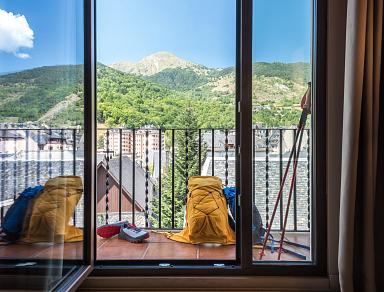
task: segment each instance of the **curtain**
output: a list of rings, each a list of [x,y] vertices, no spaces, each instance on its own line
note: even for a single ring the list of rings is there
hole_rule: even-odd
[[[383,279],[384,275],[383,251],[384,247],[384,205],[383,200],[384,186],[384,118],[383,63],[381,59],[383,51],[383,0],[348,0],[347,15],[344,96],[343,122],[342,163],[341,183],[339,251],[338,264],[341,290],[346,292],[361,291],[373,292],[378,291],[384,291]]]

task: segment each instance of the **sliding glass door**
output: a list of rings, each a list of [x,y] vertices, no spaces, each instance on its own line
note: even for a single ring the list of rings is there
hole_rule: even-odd
[[[304,0],[277,1],[241,0],[177,1],[97,0],[71,0],[26,2],[19,0],[0,0],[0,199],[1,221],[0,276],[6,287],[33,288],[38,290],[75,289],[96,265],[95,275],[157,275],[256,274],[323,273],[325,266],[322,257],[324,251],[325,217],[317,211],[325,209],[325,158],[324,125],[325,121],[324,94],[324,2]]]
[[[65,287],[69,289],[75,285],[78,278],[87,273],[85,246],[87,235],[84,230],[86,216],[85,205],[89,192],[84,192],[85,174],[85,147],[84,116],[86,93],[84,89],[84,1],[49,1],[43,0],[28,2],[16,0],[0,0],[0,166],[1,172],[0,187],[1,191],[0,200],[1,214],[0,265],[2,288],[11,289],[30,289],[47,291]]]
[[[312,135],[313,131],[311,115],[312,91],[311,85],[312,75],[312,27],[313,17],[311,0],[275,1],[253,0],[252,98],[252,134],[249,138],[252,143],[253,177],[253,199],[252,216],[253,260],[258,261],[312,261],[311,244],[313,194],[312,189]]]
[[[236,259],[235,231],[236,154],[235,107],[236,89],[236,0],[184,1],[167,0],[153,1],[139,1],[99,0],[97,7],[97,128],[97,175],[96,220],[98,229],[97,246],[97,260],[108,261],[137,260],[144,264],[148,261],[170,262],[174,260],[203,261]],[[218,227],[200,238],[201,243],[194,242],[178,232],[186,232],[193,216],[190,212],[197,212],[209,219],[217,212],[225,213],[223,225],[226,233]],[[189,185],[195,176],[217,176],[218,193],[206,201],[192,203],[193,197]],[[126,220],[127,228],[113,234],[104,234],[110,224]],[[128,237],[131,228],[140,228],[149,237],[144,240]],[[228,209],[223,187],[232,191],[231,213]],[[215,200],[221,201],[219,208]]]

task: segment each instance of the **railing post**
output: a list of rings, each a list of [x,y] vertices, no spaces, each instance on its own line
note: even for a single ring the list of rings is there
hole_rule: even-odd
[[[158,172],[159,170],[158,178],[158,182],[159,188],[158,186],[159,192],[159,206],[158,204],[159,212],[159,228],[163,227],[162,226],[162,199],[162,176],[162,152],[162,129],[159,129],[159,165]]]
[[[149,213],[148,215],[149,209],[148,205],[149,199],[148,197],[149,193],[148,187],[149,185],[149,148],[148,150],[149,142],[149,134],[148,130],[146,130],[145,135],[146,139],[145,146],[145,227],[148,228],[149,224],[148,219],[149,221]]]
[[[25,177],[24,189],[28,187],[29,185],[29,134],[30,134],[28,129],[24,131],[26,131],[25,142]]]
[[[2,154],[1,163],[2,178],[0,179],[1,189],[0,202],[5,196],[5,184],[7,180],[5,177],[5,164],[4,157]],[[5,136],[9,136],[6,133],[7,130],[1,132],[5,132]],[[3,208],[1,208],[1,212],[3,212]],[[1,214],[1,218],[2,220],[2,216]],[[2,227],[2,224],[1,225]]]
[[[106,207],[105,205],[106,218],[105,223],[108,224],[109,216],[108,212],[109,210],[109,197],[108,199],[109,191],[109,151],[109,131],[107,128],[106,137],[106,186],[105,195],[105,199]]]
[[[72,134],[73,140],[73,154],[72,152],[73,158],[73,168],[72,172],[75,177],[76,175],[76,152],[77,148],[76,150],[77,145],[76,136],[76,131],[78,130],[74,129],[73,130]]]
[[[132,131],[132,174],[132,223],[135,224],[135,186],[136,180],[135,182],[136,166],[136,132],[134,128]]]
[[[122,139],[122,130],[120,127],[119,132],[119,221],[123,220],[122,219],[122,183],[123,185],[122,178]]]
[[[201,129],[199,129],[198,132],[198,161],[199,173],[201,176],[202,160],[201,162],[202,158],[202,136]]]
[[[294,183],[293,198],[293,202],[294,220],[294,231],[297,231],[297,175],[296,173],[296,178],[294,178]],[[300,161],[299,160],[299,153],[297,153],[297,149],[295,147],[294,152],[294,162],[297,158],[297,163],[299,166]],[[298,130],[294,129],[294,138],[296,135],[297,131]]]
[[[311,130],[307,129],[307,174],[307,226],[308,230],[310,230],[311,224],[311,199],[311,182],[310,177],[311,179],[310,172],[310,147],[311,143],[310,138],[310,131]]]
[[[265,160],[266,164],[265,169],[265,174],[266,198],[266,226],[268,229],[269,223],[269,131],[267,128],[265,131],[266,144],[265,153],[266,155]]]
[[[72,148],[73,162],[73,167],[72,172],[73,176],[76,176],[76,142],[76,129],[72,129],[72,137],[73,141],[72,145],[73,149]],[[73,216],[73,225],[76,226],[76,208],[75,208]]]
[[[40,151],[41,135],[41,131],[42,130],[38,129],[37,134],[37,144],[38,148],[37,153],[37,169],[36,173],[37,177],[37,184],[40,184],[40,170],[41,172],[40,165]]]
[[[175,227],[175,190],[174,186],[175,182],[175,131],[176,130],[172,129],[172,147],[171,145],[172,149],[172,229],[176,228]]]
[[[49,162],[48,166],[49,170],[49,178],[52,178],[52,156],[51,141],[52,133],[52,129],[49,129],[48,134],[48,141],[49,157]]]
[[[212,140],[211,138],[212,142],[212,161],[211,159],[212,163],[212,176],[216,175],[215,174],[214,167],[214,149],[215,145],[213,144],[215,144],[214,133],[214,129],[210,130],[212,131]]]
[[[252,202],[255,206],[256,204],[256,139],[255,137],[256,133],[256,129],[252,129]]]
[[[279,180],[280,184],[282,183],[283,173],[283,130],[281,129],[279,129],[279,175],[280,179]],[[282,230],[283,224],[283,200],[280,200],[279,204],[280,210],[279,208],[280,218],[280,230]]]
[[[225,186],[228,186],[228,129],[226,129],[225,132]]]
[[[0,216],[1,222],[0,220],[1,226],[3,226],[4,212],[4,208],[5,207],[1,206],[0,213],[1,211]]]
[[[15,133],[14,142],[14,162],[13,175],[14,179],[13,192],[14,196],[17,192],[18,186],[18,178],[20,171],[18,167],[19,165],[17,157],[17,136]],[[17,131],[14,132],[17,133]]]
[[[188,130],[185,130],[185,195],[184,202],[186,203],[188,192],[188,186],[189,166],[189,149]]]
[[[64,131],[62,128],[60,131],[60,155],[61,159],[60,164],[60,175],[64,175]]]

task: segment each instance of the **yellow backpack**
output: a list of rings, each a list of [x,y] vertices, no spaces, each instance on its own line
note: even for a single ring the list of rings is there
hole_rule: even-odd
[[[186,226],[181,232],[167,235],[169,239],[181,242],[194,244],[205,243],[217,243],[225,245],[235,244],[235,235],[228,222],[228,212],[226,200],[222,190],[222,182],[219,177],[211,176],[194,176],[189,178],[188,185],[189,190],[186,210]]]
[[[30,212],[25,216],[22,235],[20,240],[27,243],[44,242],[57,242],[55,243],[83,241],[83,230],[69,224],[70,220],[83,192],[83,187],[81,178],[77,176],[60,176],[48,180],[45,184],[45,186],[41,193],[35,198],[31,205]]]

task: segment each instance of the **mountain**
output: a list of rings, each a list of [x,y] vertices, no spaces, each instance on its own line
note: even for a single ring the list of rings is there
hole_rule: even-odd
[[[81,65],[68,65],[64,66],[56,66],[42,67],[1,76],[0,77],[0,110],[0,121],[17,120],[21,122],[28,121],[36,121],[44,115],[47,111],[73,94],[82,96],[82,91],[83,69]]]
[[[203,85],[210,81],[208,76],[196,73],[193,69],[189,68],[167,68],[155,74],[148,76],[142,76],[146,79],[156,83],[161,84],[171,89],[176,90],[191,90],[198,87]]]
[[[198,65],[180,58],[171,53],[167,52],[158,52],[147,56],[138,62],[124,61],[118,62],[110,65],[110,67],[123,72],[138,75],[146,76],[150,76],[160,72],[166,69],[172,69],[176,68],[185,69],[189,69],[199,74],[204,74],[209,69],[201,65]]]
[[[235,94],[235,67],[221,68],[210,68],[184,60],[168,52],[159,52],[146,57],[137,63],[127,62],[119,62],[110,66],[123,72],[134,74],[148,80],[165,86],[170,89],[180,91],[189,91],[196,96],[203,96],[213,98],[219,98],[224,95],[227,96]],[[290,100],[294,96],[298,99],[299,92],[305,92],[306,83],[310,80],[311,69],[310,64],[301,62],[293,63],[285,63],[277,62],[273,63],[259,62],[253,63],[253,89],[254,101],[276,100],[285,98]]]
[[[169,128],[174,127],[181,108],[192,108],[196,114],[200,126],[204,128],[232,128],[235,124],[235,69],[231,67],[221,69],[209,68],[183,60],[169,53],[161,52],[147,57],[135,64],[127,64],[131,73],[127,73],[102,64],[97,64],[97,122],[112,126],[141,127],[147,125]],[[63,127],[83,124],[83,66],[69,65],[61,66],[42,67],[6,75],[0,76],[0,122],[15,122],[38,121],[52,126]],[[300,113],[299,102],[306,89],[306,83],[309,79],[310,65],[305,63],[267,63],[259,62],[253,64],[253,123],[265,126],[288,126],[296,123]]]
[[[83,122],[83,101],[82,97],[76,94],[71,94],[55,105],[51,108],[39,118],[38,122],[46,124],[52,124],[53,121],[55,125],[61,125],[70,126],[81,125]]]
[[[282,79],[289,80],[301,84],[305,84],[311,80],[311,64],[302,62],[291,63],[273,62],[274,63],[261,62],[257,62],[253,64],[253,74],[257,76],[274,77],[278,77]]]

